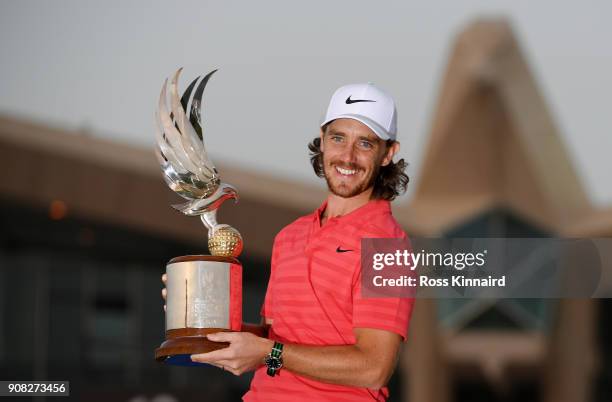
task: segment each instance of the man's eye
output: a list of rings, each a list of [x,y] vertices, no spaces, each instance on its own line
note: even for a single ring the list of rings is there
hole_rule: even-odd
[[[331,137],[332,141],[337,142],[338,142],[342,141],[342,137],[340,136],[333,136]]]
[[[370,149],[374,146],[373,145],[371,142],[367,141],[361,141],[361,146],[365,149]]]

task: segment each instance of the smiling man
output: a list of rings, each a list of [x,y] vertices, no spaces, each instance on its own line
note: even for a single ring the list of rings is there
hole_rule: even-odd
[[[256,369],[249,392],[243,397],[244,401],[384,401],[388,396],[386,384],[394,370],[401,342],[406,339],[413,300],[397,298],[364,298],[361,294],[361,268],[360,255],[362,238],[405,238],[405,234],[391,214],[390,201],[405,190],[408,182],[404,161],[392,162],[400,147],[396,139],[396,110],[393,98],[372,83],[347,85],[337,90],[332,97],[319,136],[310,143],[311,161],[316,174],[327,181],[329,196],[317,210],[285,227],[275,238],[272,256],[271,273],[262,313],[262,324],[267,337],[259,337],[250,332],[226,332],[207,335],[210,340],[231,343],[226,349],[191,356],[194,361],[213,364],[237,375]]]

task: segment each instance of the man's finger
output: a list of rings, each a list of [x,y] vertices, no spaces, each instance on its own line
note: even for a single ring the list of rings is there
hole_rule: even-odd
[[[220,362],[210,363],[206,363],[216,367],[217,367],[222,370],[237,376],[242,375],[243,371],[236,369],[233,368],[230,361],[218,361]]]
[[[221,369],[225,371],[229,371],[231,362],[226,360],[220,360],[218,361],[206,363],[212,365]]]
[[[161,278],[162,281],[165,285],[167,281],[167,275],[168,274],[164,273]]]
[[[208,362],[205,364],[208,364],[223,370],[225,370],[224,366],[223,365],[219,363]],[[191,359],[194,361],[197,361],[195,360]]]
[[[191,360],[196,362],[205,363],[212,363],[219,364],[220,361],[227,360],[231,359],[233,352],[228,348],[221,349],[205,353],[191,355]]]
[[[165,288],[164,287],[161,291],[161,292],[162,297],[165,301],[167,297],[167,289]]]
[[[206,335],[207,339],[208,339],[214,342],[230,342],[230,343],[236,339],[237,333],[229,332],[215,332],[217,333],[213,333]]]

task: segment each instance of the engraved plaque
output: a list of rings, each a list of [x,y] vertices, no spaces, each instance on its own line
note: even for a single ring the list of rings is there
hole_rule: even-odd
[[[167,268],[168,279],[167,284],[168,293],[166,317],[166,330],[181,328],[217,328],[230,329],[229,309],[230,287],[230,264],[211,261],[190,261],[179,263],[169,264]]]

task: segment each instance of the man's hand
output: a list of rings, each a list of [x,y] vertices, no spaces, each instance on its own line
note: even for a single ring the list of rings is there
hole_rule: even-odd
[[[254,370],[263,364],[264,357],[269,354],[272,349],[274,343],[272,340],[260,337],[248,332],[220,332],[207,335],[208,339],[215,342],[229,342],[229,347],[206,353],[191,355],[191,361],[211,364],[238,376],[246,372]]]
[[[167,290],[164,286],[161,291],[161,292],[162,297],[165,303],[167,295]],[[163,284],[166,286],[167,279],[167,275],[168,274],[164,273],[161,278]],[[164,304],[163,307],[164,311],[166,311],[166,304]]]

